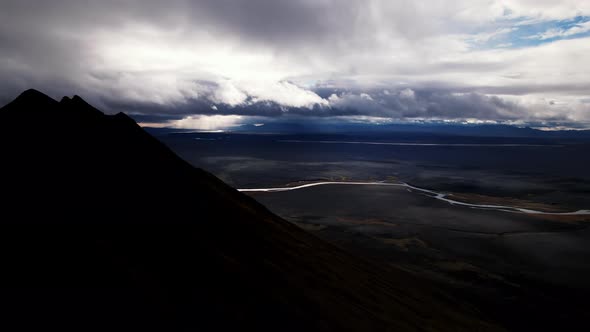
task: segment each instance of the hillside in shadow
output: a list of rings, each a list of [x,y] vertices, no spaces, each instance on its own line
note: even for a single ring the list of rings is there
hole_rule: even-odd
[[[365,261],[321,240],[276,216],[252,199],[236,191],[205,171],[193,167],[178,157],[124,114],[105,115],[77,96],[56,101],[35,90],[28,90],[0,110],[1,186],[2,191],[0,233],[2,272],[0,276],[0,315],[5,326],[15,326],[11,330],[49,329],[79,331],[124,331],[236,330],[283,331],[484,331],[497,329],[479,319],[479,315],[434,289],[428,282],[419,280],[402,271],[386,269]]]

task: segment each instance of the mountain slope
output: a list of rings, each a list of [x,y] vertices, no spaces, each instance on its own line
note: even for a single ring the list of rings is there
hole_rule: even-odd
[[[205,171],[193,168],[144,131],[124,114],[106,116],[78,97],[57,102],[37,91],[29,90],[0,110],[1,183],[3,216],[0,225],[0,256],[4,272],[0,276],[0,313],[4,324],[14,323],[15,330],[58,328],[62,330],[141,330],[156,331],[193,330],[352,331],[390,330],[401,331],[481,331],[494,329],[466,309],[445,299],[428,285],[400,271],[386,270],[366,262],[316,238],[274,215],[252,199],[239,193]]]

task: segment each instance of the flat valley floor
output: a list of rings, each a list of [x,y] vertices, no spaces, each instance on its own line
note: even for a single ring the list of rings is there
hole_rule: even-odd
[[[486,315],[515,330],[545,330],[560,329],[577,330],[587,320],[590,272],[590,215],[529,214],[476,208],[451,204],[407,187],[368,185],[323,185],[282,192],[253,192],[247,193],[277,214],[322,238],[370,260],[412,272],[418,277],[433,280],[451,296],[473,305]],[[447,194],[449,198],[468,203],[502,205],[559,213],[590,209],[590,179],[585,165],[590,165],[590,145],[578,142],[560,143],[521,139],[508,145],[503,141],[479,138],[474,146],[469,138],[444,138],[443,145],[435,145],[442,140],[436,137],[404,137],[402,142],[435,143],[431,145],[349,144],[351,140],[363,142],[359,138],[187,133],[160,133],[158,137],[189,162],[210,171],[238,189],[251,188],[286,187],[323,181],[376,181],[401,182]],[[390,138],[379,142],[400,142]]]

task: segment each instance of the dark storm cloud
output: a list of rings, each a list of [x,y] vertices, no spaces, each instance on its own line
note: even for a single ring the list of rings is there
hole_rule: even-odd
[[[434,90],[418,90],[405,89],[397,91],[372,90],[367,93],[356,91],[348,91],[337,93],[325,91],[319,94],[325,95],[330,104],[326,106],[317,105],[311,108],[285,107],[272,102],[255,102],[245,105],[230,106],[221,104],[216,105],[198,100],[176,107],[166,108],[156,107],[151,109],[149,105],[117,104],[110,107],[128,109],[133,114],[139,115],[141,119],[149,119],[152,123],[155,119],[166,120],[175,120],[194,114],[217,115],[233,115],[267,117],[271,118],[299,116],[328,117],[371,117],[388,118],[393,120],[416,119],[463,119],[467,118],[503,122],[529,118],[527,110],[522,106],[495,96],[488,96],[472,92],[459,94]],[[548,117],[540,119],[555,121],[567,121],[564,116]]]
[[[335,39],[334,31],[343,35],[350,32],[353,25],[349,18],[362,3],[358,2],[344,1],[339,2],[306,0],[302,1],[282,0],[252,0],[246,1],[216,0],[214,1],[195,1],[190,4],[191,14],[199,20],[203,20],[215,29],[220,29],[237,36],[247,36],[247,38],[275,45],[309,44],[311,42],[324,42]]]
[[[34,40],[39,41],[56,34],[76,33],[97,29],[116,29],[123,26],[136,23],[143,23],[163,29],[181,29],[187,33],[195,30],[222,34],[249,43],[260,43],[275,47],[283,45],[292,48],[300,44],[329,47],[325,42],[345,40],[337,37],[350,36],[355,30],[361,8],[366,6],[357,1],[293,0],[174,0],[165,1],[145,0],[112,0],[90,1],[60,0],[45,1],[31,0],[3,0],[0,6],[0,15],[3,34],[2,47],[20,46],[35,47],[29,38],[39,36]],[[58,39],[47,42],[60,42]],[[43,44],[38,49],[45,49]]]
[[[471,118],[475,119],[504,121],[520,119],[527,116],[526,109],[513,103],[494,96],[491,97],[476,93],[455,93],[427,90],[418,90],[404,89],[404,90],[385,93],[378,91],[364,95],[345,94],[337,100],[333,102],[334,108],[344,115],[348,115],[346,111],[354,111],[358,115],[375,116],[396,119],[419,118],[454,119]]]

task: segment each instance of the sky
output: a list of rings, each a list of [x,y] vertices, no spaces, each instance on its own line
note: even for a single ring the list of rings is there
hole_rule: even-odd
[[[547,129],[590,129],[590,1],[586,0],[281,0],[108,0],[94,1],[64,0],[0,0],[0,103],[5,104],[27,88],[36,88],[55,98],[76,93],[106,112],[127,112],[146,125],[210,130],[225,129],[244,124],[290,121],[321,123],[345,122],[377,124],[403,122],[498,123]]]

